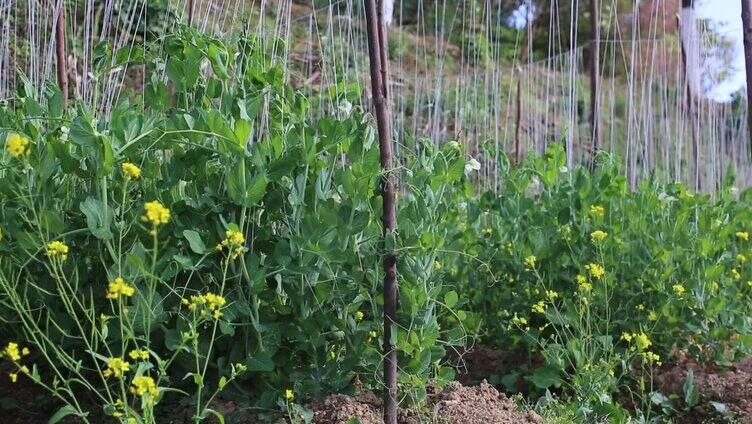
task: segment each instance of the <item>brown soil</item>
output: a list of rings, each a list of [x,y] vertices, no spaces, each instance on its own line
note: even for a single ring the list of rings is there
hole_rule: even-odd
[[[688,415],[679,422],[686,423],[705,423],[720,418],[728,418],[737,420],[742,423],[752,423],[752,357],[741,361],[727,370],[720,370],[711,365],[699,364],[690,361],[672,366],[661,371],[658,376],[658,381],[662,392],[668,394],[676,394],[683,398],[683,386],[686,379],[688,368],[693,370],[695,387],[700,395],[700,404]],[[710,402],[715,402],[718,407],[727,410],[723,414]]]
[[[441,424],[479,424],[483,423],[508,424],[543,423],[543,419],[533,412],[521,412],[505,394],[499,392],[485,380],[478,386],[467,387],[458,382],[452,382],[441,392],[429,396],[425,410],[422,414],[412,410],[400,410],[398,421],[402,424],[415,424],[426,422]],[[310,404],[314,411],[314,424],[344,424],[351,418],[356,418],[363,424],[383,424],[381,399],[370,393],[356,397],[338,394],[329,396],[322,401]]]

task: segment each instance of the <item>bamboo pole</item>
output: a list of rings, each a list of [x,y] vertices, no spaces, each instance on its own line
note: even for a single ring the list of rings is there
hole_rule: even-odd
[[[383,338],[384,366],[383,375],[385,387],[384,400],[384,424],[397,424],[397,353],[391,343],[393,327],[396,320],[397,282],[397,259],[394,250],[396,243],[396,208],[395,177],[393,170],[393,147],[388,90],[389,77],[386,51],[387,45],[383,5],[381,0],[366,0],[365,4],[372,94],[372,98],[377,122],[382,173],[380,188],[383,201],[384,251],[383,260],[384,274],[384,331]]]
[[[681,53],[683,73],[685,78],[684,84],[685,94],[685,100],[684,105],[688,119],[690,123],[690,129],[692,141],[692,150],[695,175],[694,184],[695,191],[700,191],[701,187],[700,150],[699,146],[698,125],[699,125],[696,113],[696,107],[694,99],[694,94],[692,88],[692,79],[689,74],[698,70],[689,69],[687,48],[691,46],[686,46],[683,40],[681,42]],[[685,23],[677,18],[680,33],[686,29]]]
[[[519,164],[521,160],[521,143],[520,136],[521,138],[522,105],[522,86],[521,82],[522,78],[522,69],[518,66],[516,70],[517,83],[516,90],[516,100],[515,123],[514,153],[514,161]]]
[[[57,76],[58,82],[62,95],[64,108],[67,108],[68,98],[68,88],[67,71],[66,50],[65,27],[65,7],[64,0],[58,0],[58,13],[56,25],[56,48]]]
[[[590,75],[591,93],[590,94],[591,111],[590,122],[591,126],[592,146],[590,166],[594,169],[597,152],[600,146],[600,128],[599,124],[600,108],[600,28],[599,23],[600,17],[598,7],[599,0],[590,0],[591,36]]]
[[[747,86],[746,90],[747,94],[747,121],[749,136],[749,154],[752,155],[752,0],[741,0],[743,29],[743,38]]]
[[[193,22],[194,13],[195,5],[195,0],[188,0],[188,26],[192,26]]]

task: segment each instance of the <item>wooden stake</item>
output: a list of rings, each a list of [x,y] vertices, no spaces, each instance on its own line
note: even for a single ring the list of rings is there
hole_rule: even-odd
[[[600,146],[600,128],[599,124],[600,108],[600,36],[598,4],[599,0],[590,0],[591,34],[590,74],[591,92],[590,100],[591,106],[591,112],[592,148],[590,166],[594,170],[597,152]]]
[[[747,95],[747,122],[749,134],[749,143],[748,154],[752,157],[752,0],[741,0],[742,17],[743,27],[743,39],[746,69]]]
[[[522,71],[521,67],[518,66],[516,70],[517,78],[517,93],[515,117],[515,125],[514,158],[515,162],[519,164],[521,160],[521,143],[520,139],[521,135],[521,125],[522,115],[521,111],[522,107],[522,88],[521,90]]]
[[[701,191],[701,186],[700,153],[698,131],[699,131],[692,88],[692,83],[689,72],[695,72],[699,70],[688,70],[687,47],[682,39],[681,44],[681,52],[683,72],[685,79],[685,109],[690,122],[693,151],[693,158],[695,174],[695,178],[694,185],[695,191]],[[680,33],[685,29],[684,24],[681,20],[677,18]]]
[[[57,72],[58,83],[62,94],[64,108],[67,108],[68,98],[68,88],[67,71],[66,50],[65,27],[65,9],[64,0],[58,0],[58,15],[56,25],[56,50]]]
[[[188,26],[192,26],[195,4],[195,0],[188,0]]]
[[[384,329],[383,340],[384,362],[384,424],[397,424],[397,353],[391,343],[393,327],[396,320],[397,286],[397,259],[394,250],[396,243],[396,208],[395,177],[393,171],[393,155],[391,121],[388,92],[388,60],[386,52],[387,42],[383,5],[380,0],[366,0],[365,4],[366,14],[372,96],[378,130],[382,174],[380,187],[383,204],[384,247],[383,264],[385,274],[384,279]]]

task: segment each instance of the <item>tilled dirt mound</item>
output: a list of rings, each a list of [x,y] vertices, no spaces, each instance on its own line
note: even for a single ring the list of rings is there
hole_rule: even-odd
[[[705,423],[724,416],[742,423],[752,423],[752,357],[741,361],[727,370],[718,370],[711,366],[692,363],[677,365],[662,371],[658,376],[658,381],[662,392],[682,395],[684,383],[686,380],[688,369],[692,369],[694,376],[694,385],[700,396],[700,402],[691,415],[683,418],[682,423]]]
[[[543,419],[533,412],[521,412],[506,395],[498,391],[484,380],[479,386],[467,387],[458,382],[452,382],[444,390],[437,394],[430,395],[423,415],[411,410],[401,410],[399,414],[399,422],[403,424],[416,424],[428,422],[439,424],[479,424],[483,423],[508,424],[544,423]],[[319,402],[315,402],[310,405],[314,412],[314,424],[342,424],[355,417],[363,424],[383,424],[381,399],[371,393],[361,395],[351,396],[339,394],[331,395]]]

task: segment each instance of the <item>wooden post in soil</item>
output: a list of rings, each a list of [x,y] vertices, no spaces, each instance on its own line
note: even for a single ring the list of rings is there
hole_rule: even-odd
[[[600,17],[598,7],[599,0],[590,0],[591,36],[590,71],[590,75],[591,91],[590,95],[591,111],[591,125],[592,147],[590,165],[591,169],[595,169],[595,160],[600,144],[600,128],[599,124],[600,108],[600,32],[599,23]]]
[[[519,65],[516,69],[516,76],[517,80],[516,91],[515,129],[514,148],[514,157],[515,163],[520,163],[521,159],[521,143],[520,136],[521,138],[522,104],[522,86],[521,82],[522,78],[522,70]]]
[[[747,86],[746,90],[747,94],[747,122],[749,134],[748,154],[752,157],[752,0],[741,0],[741,5],[743,28],[743,38]]]
[[[384,329],[383,340],[384,362],[384,424],[397,424],[397,353],[391,343],[393,327],[396,320],[397,286],[397,259],[394,250],[396,243],[396,206],[395,179],[393,163],[393,146],[388,91],[389,76],[386,50],[387,42],[383,3],[379,0],[366,0],[365,5],[371,81],[373,103],[377,122],[382,172],[380,187],[383,204],[384,247],[383,264],[385,274],[383,291],[384,305]]]
[[[67,64],[66,55],[65,21],[65,7],[64,0],[59,0],[57,8],[57,16],[55,36],[56,42],[57,79],[62,95],[64,108],[67,108],[68,96]]]
[[[195,4],[195,0],[188,0],[188,26],[192,26],[194,13]]]

